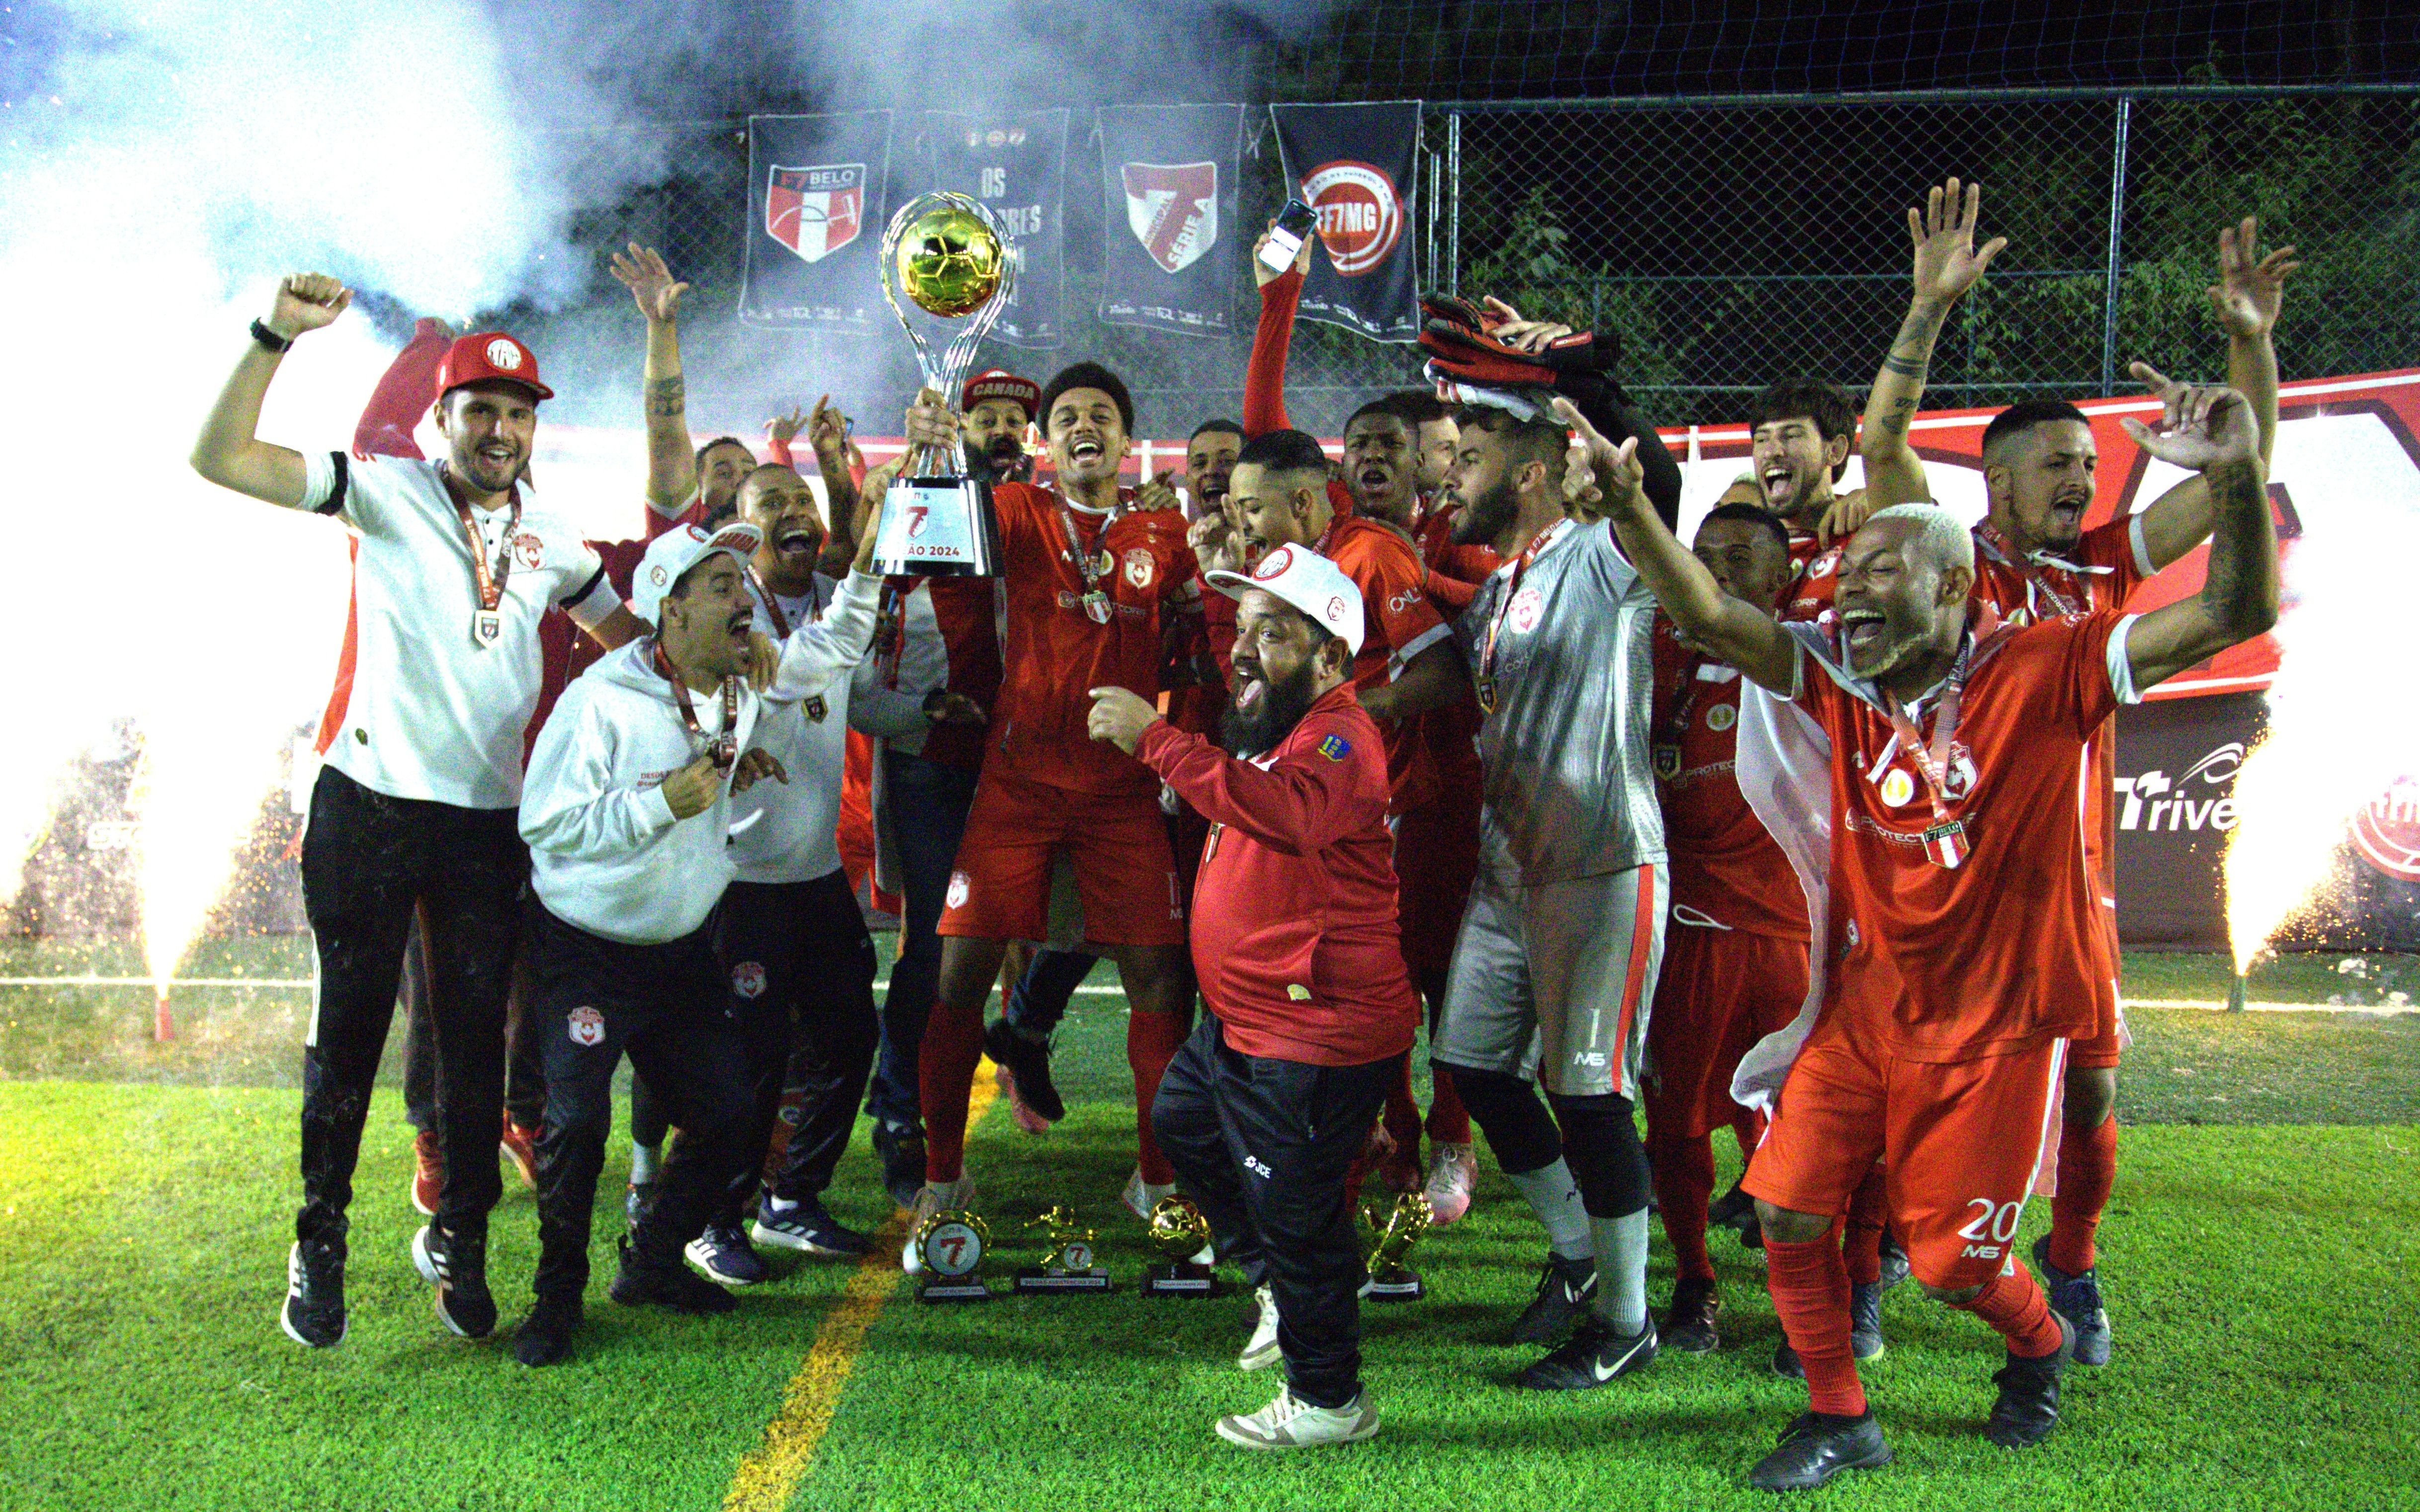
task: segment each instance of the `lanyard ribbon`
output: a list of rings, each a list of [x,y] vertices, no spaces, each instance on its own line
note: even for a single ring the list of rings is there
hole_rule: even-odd
[[[1896,736],[1923,778],[1934,822],[1921,833],[1928,859],[1947,870],[1957,869],[1969,852],[1962,821],[1949,813],[1947,794],[1954,733],[1974,646],[1971,638],[1962,649],[1935,703],[1933,733],[1929,745],[1918,727],[1891,693],[1878,689]]]
[[[1125,510],[1125,500],[1112,507],[1089,542],[1081,538],[1073,509],[1063,495],[1057,497],[1058,512],[1073,560],[1086,586],[1083,601],[1086,614],[1097,624],[1108,625],[1111,612],[1109,595],[1102,591],[1099,584],[1110,569],[1101,559],[1107,555],[1102,545],[1109,529]]]
[[[1493,714],[1497,706],[1495,669],[1499,636],[1526,572],[1544,548],[1560,535],[1567,522],[1559,521],[1553,528],[1535,536],[1516,559],[1502,598],[1492,614],[1482,648],[1475,692],[1483,714]]]
[[[721,732],[708,742],[697,717],[689,687],[671,664],[659,642],[653,651],[656,669],[671,682],[683,723],[702,753],[710,753],[719,771],[728,773],[737,763],[737,746],[736,732],[739,678],[726,677],[721,684],[722,722]]]
[[[503,530],[493,568],[487,559],[484,539],[467,502],[448,489],[466,542],[479,607],[473,616],[472,632],[474,644],[483,647],[496,643],[502,638],[503,623],[499,610],[512,568],[512,546],[521,515],[521,503],[517,486],[510,490],[510,512]]]

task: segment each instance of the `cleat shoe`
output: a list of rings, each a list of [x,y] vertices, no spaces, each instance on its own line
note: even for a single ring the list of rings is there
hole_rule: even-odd
[[[316,1242],[307,1246],[298,1242],[289,1251],[288,1291],[279,1315],[283,1332],[297,1343],[313,1348],[331,1348],[342,1341],[349,1328],[344,1291],[345,1251],[341,1243]]]
[[[485,1240],[451,1233],[433,1222],[417,1230],[411,1246],[411,1258],[421,1277],[436,1288],[434,1309],[442,1322],[458,1336],[475,1339],[491,1335],[497,1320],[497,1309],[484,1276]]]
[[[1906,1251],[1890,1229],[1885,1227],[1880,1242],[1881,1288],[1886,1291],[1903,1283],[1911,1275],[1911,1263]]]
[[[2061,1377],[2076,1353],[2076,1330],[2063,1316],[2055,1315],[2060,1324],[2061,1344],[2049,1355],[2034,1359],[2009,1358],[2006,1365],[1992,1377],[2000,1389],[1986,1426],[1986,1436],[1995,1443],[2010,1449],[2029,1447],[2047,1436],[2057,1421]]]
[[[1020,1126],[1034,1134],[1047,1132],[1047,1126],[1065,1118],[1064,1104],[1052,1081],[1048,1041],[1035,1041],[1016,1032],[1005,1019],[992,1021],[985,1029],[984,1052],[999,1068],[996,1080],[1001,1089],[1010,1097]],[[1038,1128],[1028,1122],[1029,1116],[1041,1124]]]
[[[725,1287],[742,1287],[759,1284],[770,1275],[762,1258],[751,1248],[746,1235],[737,1224],[712,1224],[684,1247],[685,1257],[709,1279]]]
[[[820,1256],[858,1258],[871,1252],[872,1244],[866,1236],[842,1225],[814,1197],[787,1203],[768,1195],[764,1198],[750,1233],[757,1242]]]
[[[1850,1304],[1852,1350],[1854,1358],[1861,1362],[1880,1359],[1887,1350],[1881,1325],[1881,1304],[1887,1283],[1852,1283]]]
[[[2048,1234],[2037,1240],[2032,1252],[2035,1264],[2044,1279],[2048,1304],[2071,1327],[2075,1340],[2074,1356],[2076,1363],[2097,1367],[2107,1365],[2112,1354],[2113,1335],[2097,1279],[2097,1266],[2073,1273],[2059,1271],[2048,1258]]]
[[[1529,1390],[1571,1390],[1594,1389],[1652,1364],[1658,1351],[1658,1336],[1652,1316],[1638,1335],[1618,1335],[1592,1313],[1582,1320],[1570,1341],[1513,1377],[1513,1385]]]
[[[443,1167],[439,1137],[434,1130],[424,1129],[416,1132],[413,1140],[414,1168],[410,1189],[411,1203],[414,1210],[425,1217],[435,1217],[442,1194]]]
[[[1722,1306],[1715,1283],[1711,1279],[1682,1278],[1676,1285],[1671,1304],[1660,1331],[1661,1348],[1694,1354],[1709,1353],[1719,1347],[1720,1340],[1715,1319]]]
[[[883,1186],[894,1204],[901,1209],[913,1209],[923,1184],[925,1163],[925,1144],[921,1131],[910,1125],[892,1125],[878,1120],[873,1126],[873,1144],[883,1169]]]
[[[1476,1171],[1472,1144],[1432,1143],[1429,1165],[1422,1190],[1430,1204],[1433,1227],[1455,1223],[1467,1213],[1474,1195]]]
[[[967,1209],[974,1199],[975,1186],[972,1179],[963,1176],[953,1181],[923,1184],[912,1204],[902,1253],[902,1271],[908,1275],[920,1274],[923,1269],[918,1241],[923,1224],[939,1212]]]
[[[1778,1446],[1749,1471],[1748,1483],[1752,1489],[1774,1491],[1818,1488],[1844,1470],[1872,1468],[1887,1463],[1893,1456],[1869,1409],[1855,1417],[1810,1412],[1802,1413],[1784,1432]]]
[[[525,1366],[541,1367],[561,1363],[571,1355],[573,1337],[584,1319],[582,1299],[576,1294],[561,1296],[542,1294],[518,1329],[514,1350],[516,1359]]]
[[[1253,1294],[1257,1306],[1251,1335],[1237,1358],[1238,1367],[1248,1371],[1259,1370],[1280,1363],[1281,1357],[1278,1337],[1280,1316],[1270,1287],[1264,1285],[1256,1288]]]
[[[1221,1417],[1214,1427],[1219,1438],[1248,1449],[1273,1450],[1353,1443],[1368,1439],[1378,1430],[1379,1417],[1365,1389],[1342,1408],[1320,1408],[1302,1401],[1282,1386],[1275,1400],[1256,1413]]]
[[[608,1293],[613,1301],[625,1305],[659,1305],[675,1312],[693,1315],[723,1314],[734,1311],[738,1304],[729,1291],[676,1263],[652,1266],[640,1259],[636,1250],[626,1244],[622,1249],[616,1274]]]
[[[1145,1181],[1139,1167],[1132,1174],[1122,1194],[1122,1202],[1140,1219],[1148,1224],[1153,1210],[1158,1202],[1175,1194],[1175,1183],[1153,1183]]]
[[[1569,1260],[1551,1254],[1543,1268],[1536,1294],[1504,1339],[1510,1344],[1538,1344],[1562,1338],[1588,1311],[1596,1288],[1596,1271],[1593,1257]]]
[[[500,1139],[500,1151],[511,1163],[524,1188],[535,1190],[537,1183],[537,1156],[535,1147],[538,1133],[536,1129],[518,1125],[506,1118]]]

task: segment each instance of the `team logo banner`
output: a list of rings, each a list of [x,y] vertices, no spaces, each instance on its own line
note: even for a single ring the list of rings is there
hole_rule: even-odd
[[[1319,215],[1317,233],[1323,251],[1312,257],[1299,305],[1300,316],[1347,328],[1373,340],[1412,343],[1419,330],[1413,226],[1422,104],[1411,101],[1347,104],[1278,104],[1270,107],[1285,180]]]
[[[930,179],[917,190],[954,191],[980,200],[1000,218],[1018,270],[1013,295],[988,334],[992,340],[1029,349],[1056,349],[1063,344],[1063,208],[1067,109],[1052,109],[993,116],[935,113],[923,117]]]
[[[870,327],[880,311],[875,260],[888,208],[892,114],[879,111],[857,114],[750,117],[751,185],[740,315],[748,323],[782,326]]]
[[[1105,194],[1102,318],[1106,323],[1141,326],[1188,334],[1224,336],[1232,332],[1234,282],[1250,238],[1236,235],[1236,184],[1243,119],[1242,105],[1110,106],[1098,112]]]

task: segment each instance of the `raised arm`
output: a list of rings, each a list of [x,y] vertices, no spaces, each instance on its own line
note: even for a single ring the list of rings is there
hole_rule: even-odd
[[[1251,264],[1261,306],[1248,364],[1241,423],[1249,439],[1271,430],[1292,428],[1282,394],[1294,320],[1316,237],[1306,237],[1290,268],[1282,272],[1272,271],[1259,255],[1269,238],[1266,231],[1252,246]]]
[[[302,454],[257,440],[256,431],[262,401],[287,346],[303,334],[331,323],[349,305],[351,292],[334,277],[319,273],[297,273],[282,278],[268,314],[258,324],[279,345],[273,348],[252,336],[204,423],[189,459],[195,471],[209,482],[282,507],[299,508],[305,500],[306,465]]]
[[[694,450],[686,419],[686,390],[677,335],[677,306],[689,285],[674,280],[659,254],[634,242],[611,257],[610,270],[630,292],[646,323],[643,406],[648,455],[647,502],[657,514],[669,517],[684,510],[697,486]]]
[[[2148,613],[2133,624],[2126,648],[2134,687],[2138,692],[2270,628],[2277,619],[2279,594],[2277,552],[2259,455],[2259,433],[2250,403],[2236,390],[2179,384],[2138,361],[2130,370],[2164,402],[2158,430],[2129,418],[2122,423],[2139,446],[2165,462],[2195,471],[2211,503],[2213,526],[2205,582],[2199,594]]]
[[[1557,398],[1554,410],[1587,451],[1594,481],[1592,506],[1608,517],[1621,548],[1685,638],[1766,688],[1787,695],[1795,691],[1797,672],[1796,645],[1771,616],[1723,591],[1711,573],[1676,537],[1645,492],[1636,437],[1617,446],[1598,431],[1568,398]]]
[[[1952,305],[1982,278],[1990,263],[2008,242],[1996,237],[1978,252],[1973,240],[1979,209],[1980,186],[1953,178],[1929,192],[1925,207],[1909,208],[1907,217],[1914,249],[1913,301],[1872,386],[1860,429],[1859,442],[1869,510],[1931,499],[1923,465],[1908,440],[1910,424],[1920,404],[1934,346]]]
[[[2277,429],[2279,372],[2273,339],[2286,277],[2300,266],[2290,245],[2256,259],[2257,221],[2248,216],[2239,225],[2223,228],[2217,240],[2221,281],[2207,289],[2216,318],[2228,336],[2228,384],[2247,401],[2250,418],[2258,429],[2258,461],[2264,481]],[[2203,477],[2180,482],[2143,511],[2142,532],[2147,554],[2155,571],[2180,558],[2213,532],[2216,503]]]

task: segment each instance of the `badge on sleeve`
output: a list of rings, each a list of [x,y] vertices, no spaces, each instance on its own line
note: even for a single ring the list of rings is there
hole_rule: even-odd
[[[803,711],[812,722],[820,723],[826,718],[828,712],[828,705],[826,701],[820,694],[804,701]]]
[[[604,1016],[596,1008],[583,1006],[573,1010],[567,1016],[568,1036],[573,1042],[585,1046],[594,1046],[602,1042],[605,1037]]]
[[[1330,733],[1321,740],[1316,748],[1321,755],[1332,762],[1341,762],[1350,755],[1352,748],[1349,742],[1340,735]]]

